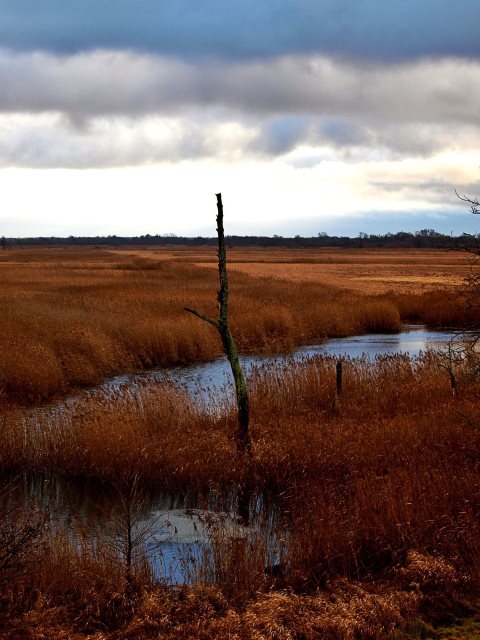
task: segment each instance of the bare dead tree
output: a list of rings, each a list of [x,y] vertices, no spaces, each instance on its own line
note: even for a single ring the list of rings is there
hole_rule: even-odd
[[[227,262],[223,222],[223,207],[221,193],[216,194],[217,208],[218,261],[219,282],[218,301],[219,319],[214,320],[188,307],[184,307],[186,311],[207,322],[217,329],[221,338],[224,351],[230,364],[235,384],[238,413],[238,425],[236,437],[237,450],[242,454],[251,452],[251,443],[249,429],[249,400],[246,382],[239,360],[238,351],[228,323],[228,282],[226,260]]]
[[[130,604],[137,598],[144,582],[152,577],[149,561],[158,548],[154,541],[154,537],[160,518],[145,517],[149,509],[145,491],[141,483],[141,476],[130,469],[119,473],[112,483],[118,501],[110,501],[111,506],[118,505],[119,510],[115,509],[111,511],[106,510],[104,514],[111,523],[110,535],[103,538],[102,542],[111,553],[114,561],[121,569],[125,579],[123,595]]]
[[[460,195],[456,189],[455,188],[455,192],[458,198],[463,201],[470,205],[470,207],[471,213],[476,214],[480,214],[480,202],[478,198],[476,197],[471,197],[464,195]]]
[[[478,347],[480,340],[480,235],[468,234],[464,233],[462,242],[455,247],[464,251],[469,255],[469,271],[463,279],[463,285],[458,293],[463,301],[468,313],[468,318],[449,343],[447,352],[443,353],[444,362],[441,366],[446,370],[449,376],[453,394],[457,394],[457,384],[455,370],[460,363],[469,370],[470,375],[477,377],[480,372],[480,362],[478,356]],[[480,202],[478,198],[459,194],[455,188],[455,193],[458,198],[469,205],[472,214],[480,214]]]

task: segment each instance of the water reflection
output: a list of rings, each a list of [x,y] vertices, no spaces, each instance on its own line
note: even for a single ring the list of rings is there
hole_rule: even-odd
[[[279,529],[280,513],[274,500],[258,495],[253,497],[250,507],[251,519],[248,527],[242,524],[236,514],[236,495],[204,494],[172,494],[150,488],[141,490],[130,505],[123,486],[87,481],[81,481],[52,474],[38,474],[12,478],[8,484],[8,491],[0,496],[0,508],[4,514],[19,509],[28,514],[34,504],[49,516],[51,535],[61,534],[72,544],[113,549],[120,563],[124,562],[125,542],[128,534],[133,540],[132,561],[147,559],[154,579],[177,585],[192,583],[203,569],[214,573],[215,553],[222,544],[225,548],[234,541],[247,545],[259,537],[265,542],[265,565],[276,564],[282,553],[277,541]]]
[[[395,334],[373,334],[330,339],[321,344],[302,346],[291,353],[272,356],[241,356],[239,360],[247,373],[258,365],[279,365],[291,360],[300,361],[306,358],[320,355],[358,357],[365,355],[373,359],[378,355],[405,353],[414,358],[428,349],[439,349],[445,347],[449,340],[457,338],[457,334],[450,332],[432,331],[421,325],[407,325],[402,332]],[[231,385],[231,373],[229,364],[226,358],[220,358],[212,362],[149,372],[149,377],[172,380],[183,385],[194,395],[199,389],[228,395],[228,389]]]
[[[176,584],[190,581],[199,561],[212,553],[213,537],[220,528],[232,539],[247,539],[261,531],[264,539],[268,538],[272,565],[278,560],[275,533],[278,522],[275,506],[258,497],[252,507],[251,525],[247,528],[241,526],[236,518],[235,497],[203,496],[183,496],[150,492],[143,495],[140,503],[136,505],[136,523],[145,533],[142,539],[142,548],[148,557],[154,576]],[[49,477],[24,478],[17,491],[18,500],[28,508],[30,498],[55,513],[59,523],[72,532],[85,531],[112,537],[118,536],[118,524],[122,518],[122,501],[114,489],[89,483],[72,481],[53,476]],[[259,365],[279,365],[320,355],[358,357],[365,355],[372,358],[379,355],[405,353],[413,357],[428,349],[442,349],[455,335],[447,332],[431,331],[422,326],[409,326],[397,334],[379,334],[356,336],[329,340],[321,344],[302,347],[289,354],[270,356],[242,356],[241,361],[247,373]],[[225,357],[212,362],[139,373],[128,376],[119,376],[105,383],[102,388],[107,390],[120,389],[127,395],[131,388],[130,383],[144,379],[164,380],[180,384],[201,401],[210,394],[219,400],[231,398],[232,386],[230,368]],[[52,411],[52,415],[63,407],[60,402]],[[74,397],[63,402],[75,402]]]

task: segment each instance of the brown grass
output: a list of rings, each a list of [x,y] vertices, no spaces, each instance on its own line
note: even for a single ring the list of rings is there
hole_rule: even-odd
[[[0,398],[6,403],[39,402],[67,392],[74,387],[94,385],[115,374],[158,365],[164,366],[212,359],[221,353],[220,341],[210,327],[182,311],[185,304],[214,316],[217,284],[216,271],[185,263],[203,250],[162,252],[155,259],[155,252],[146,252],[148,258],[128,252],[68,248],[64,249],[11,250],[0,255],[2,317],[0,321]],[[296,253],[282,254],[285,261],[280,263],[277,253],[265,251],[261,254],[265,263],[256,263],[255,277],[235,272],[240,260],[252,253],[246,250],[240,255],[231,251],[231,306],[232,328],[241,352],[276,352],[290,349],[297,345],[333,337],[372,332],[397,332],[402,320],[425,321],[433,325],[458,325],[467,319],[463,304],[451,291],[427,292],[421,296],[417,287],[415,293],[371,295],[376,289],[368,286],[363,293],[333,287],[324,267],[339,261],[347,269],[357,268],[360,263],[379,274],[378,259],[391,274],[393,263],[404,261],[429,278],[432,264],[458,269],[461,262],[454,254],[416,252],[405,257],[385,252],[371,256],[371,252],[336,252],[334,257],[317,257],[322,277],[310,282]],[[286,260],[294,260],[293,267],[300,269],[300,280],[289,280]],[[262,264],[275,268],[277,277],[265,279]]]
[[[71,543],[61,537],[53,540],[43,556],[41,571],[33,571],[25,582],[2,591],[3,605],[11,597],[9,608],[0,619],[0,638],[31,640],[83,639],[88,637],[98,640],[144,640],[149,637],[170,640],[223,640],[227,638],[242,640],[277,640],[285,638],[299,639],[380,640],[388,637],[405,622],[419,617],[423,609],[444,604],[445,595],[455,599],[461,577],[452,565],[444,559],[412,551],[399,571],[400,580],[355,581],[336,578],[323,590],[314,590],[306,594],[296,593],[290,589],[264,589],[235,607],[222,588],[208,583],[173,589],[152,584],[148,577],[138,575],[128,589],[118,564],[105,547],[88,547]]]
[[[4,470],[45,471],[115,482],[119,477],[141,475],[143,481],[171,491],[233,490],[242,480],[253,482],[253,490],[282,497],[281,504],[291,517],[290,566],[303,579],[322,582],[333,574],[360,578],[365,573],[397,564],[411,548],[453,557],[475,575],[480,569],[478,515],[480,507],[480,481],[477,470],[480,453],[480,434],[467,423],[477,419],[478,387],[464,372],[458,370],[458,396],[452,396],[448,375],[433,355],[413,363],[403,357],[384,357],[374,362],[347,362],[345,366],[345,389],[340,414],[334,410],[334,360],[326,358],[289,366],[282,370],[261,369],[252,378],[253,459],[250,469],[237,457],[233,439],[235,412],[226,406],[220,414],[208,415],[182,392],[162,383],[138,386],[129,394],[97,394],[81,397],[60,412],[36,412],[29,419],[21,410],[4,415],[0,438],[1,463]]]
[[[250,470],[238,462],[233,439],[234,411],[227,406],[213,417],[169,384],[142,384],[128,393],[84,395],[60,411],[38,410],[29,416],[23,409],[5,413],[0,434],[1,463],[4,470],[46,471],[113,482],[140,474],[144,481],[166,489],[231,491],[242,481],[252,477],[255,490],[280,502],[288,543],[275,578],[263,573],[267,556],[264,539],[238,550],[226,539],[216,539],[215,566],[203,572],[219,584],[177,591],[152,586],[148,574],[138,574],[135,590],[126,596],[125,569],[103,546],[72,544],[71,538],[54,538],[41,561],[41,570],[29,572],[29,580],[10,583],[4,594],[9,602],[6,635],[17,628],[19,638],[81,637],[96,632],[99,638],[217,638],[230,637],[249,638],[382,638],[426,603],[436,610],[462,593],[476,588],[480,579],[479,483],[480,433],[468,423],[476,424],[479,388],[467,369],[458,368],[458,396],[452,396],[448,377],[434,355],[412,362],[404,357],[383,357],[374,362],[346,361],[344,394],[340,411],[333,409],[335,360],[322,357],[278,370],[263,366],[251,376],[254,448]]]
[[[259,594],[239,609],[233,606],[218,587],[207,585],[171,590],[137,580],[134,594],[125,598],[124,581],[116,565],[103,551],[75,547],[64,541],[62,545],[56,540],[43,558],[42,573],[33,573],[24,589],[15,593],[16,602],[0,620],[0,638],[29,640],[78,639],[89,637],[99,640],[160,638],[180,640],[203,639],[274,640],[280,638],[381,638],[386,631],[392,630],[417,610],[422,597],[409,588],[402,590],[386,584],[379,587],[339,580],[332,584],[330,593],[319,591],[309,595],[297,595],[288,590]]]
[[[215,271],[169,260],[157,261],[105,251],[83,249],[45,250],[6,251],[0,257],[2,317],[0,323],[0,394],[6,402],[38,402],[66,392],[73,387],[95,384],[114,374],[157,365],[169,365],[212,359],[221,353],[221,344],[212,328],[182,311],[186,304],[214,316],[217,284]],[[273,352],[332,336],[341,336],[370,332],[398,332],[401,318],[398,301],[395,297],[367,297],[319,283],[267,280],[231,272],[231,306],[232,328],[241,352]]]
[[[155,586],[141,562],[133,583],[127,579],[123,563],[102,544],[73,541],[71,532],[50,536],[47,547],[31,552],[37,568],[17,579],[1,583],[0,637],[34,639],[94,637],[98,640],[161,638],[225,638],[277,640],[281,638],[383,638],[426,603],[438,608],[443,599],[477,589],[480,582],[480,431],[474,428],[478,420],[479,386],[467,363],[457,366],[458,392],[454,397],[441,359],[431,353],[415,362],[401,356],[345,362],[341,409],[335,406],[335,359],[319,358],[278,368],[261,367],[250,375],[253,453],[249,466],[238,458],[234,442],[235,412],[232,406],[215,397],[215,414],[171,384],[144,382],[112,392],[83,392],[61,407],[15,408],[12,401],[46,399],[77,385],[89,385],[122,370],[212,358],[221,351],[214,331],[181,311],[185,304],[215,314],[216,272],[176,261],[185,254],[162,260],[89,250],[4,252],[1,257],[3,315],[1,322],[2,360],[0,364],[5,407],[0,418],[0,469],[5,473],[44,472],[109,483],[140,476],[143,483],[171,491],[232,493],[243,482],[282,513],[283,560],[272,574],[264,571],[267,555],[264,538],[241,548],[217,537],[214,567],[206,564],[199,575],[215,577],[217,584],[175,590]],[[445,291],[401,292],[367,296],[316,282],[298,282],[232,273],[232,312],[235,333],[242,350],[277,350],[330,335],[397,330],[402,318],[458,326],[469,318],[460,300]]]
[[[338,249],[334,248],[318,249],[263,249],[253,247],[229,249],[229,261],[231,270],[239,271],[253,276],[287,280],[299,283],[309,281],[356,291],[368,295],[390,292],[415,294],[440,288],[451,288],[461,283],[468,269],[469,255],[461,251],[430,249]],[[216,259],[214,247],[206,248],[176,250],[154,249],[133,251],[135,255],[142,255],[154,260],[166,260],[187,261],[203,266],[215,267]]]

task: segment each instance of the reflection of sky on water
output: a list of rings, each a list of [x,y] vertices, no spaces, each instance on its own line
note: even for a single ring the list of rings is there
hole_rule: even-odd
[[[364,355],[373,358],[378,355],[405,353],[413,357],[428,349],[438,349],[444,347],[455,334],[446,332],[430,331],[423,326],[414,325],[397,334],[372,334],[333,339],[328,340],[321,344],[301,347],[289,354],[270,356],[242,356],[240,359],[246,373],[256,365],[265,364],[281,364],[292,359],[297,361],[306,358],[318,355],[360,357]],[[221,358],[216,361],[182,367],[176,367],[166,370],[149,373],[154,377],[166,378],[185,385],[190,392],[194,393],[200,390],[220,390],[226,393],[226,387],[231,384],[231,376],[230,367],[226,358]]]
[[[264,516],[259,504],[257,514],[254,507],[252,526],[247,528],[241,525],[235,515],[222,509],[229,506],[227,501],[217,505],[215,499],[208,496],[184,496],[164,493],[150,489],[143,494],[134,506],[132,514],[132,537],[135,542],[131,553],[134,559],[146,554],[154,577],[172,584],[184,584],[192,581],[200,561],[211,559],[216,532],[231,538],[247,538],[255,533]],[[9,506],[31,510],[31,499],[51,516],[51,527],[66,531],[67,538],[74,543],[79,540],[103,540],[109,548],[117,548],[121,556],[126,533],[125,524],[125,508],[118,490],[106,485],[102,487],[92,481],[82,482],[47,474],[23,478],[7,497]],[[6,507],[5,498],[0,501],[0,506]],[[191,506],[201,504],[206,508]],[[271,510],[272,519],[275,513]]]
[[[205,524],[205,519],[211,517],[212,512],[188,509],[175,509],[177,510],[152,511],[146,520],[147,526],[154,525],[154,531],[145,544],[145,550],[155,577],[162,578],[170,583],[177,584],[188,583],[195,572],[195,567],[207,551],[209,544],[208,529]]]
[[[188,508],[187,501],[178,496],[156,494],[146,500],[141,518],[141,525],[146,527],[147,534],[143,547],[149,558],[154,575],[175,584],[180,584],[191,580],[196,563],[213,552],[206,521],[217,508],[214,504],[203,505],[208,509]],[[269,356],[242,356],[241,361],[247,372],[256,366],[272,364],[280,365],[318,355],[357,357],[365,356],[373,358],[379,355],[406,353],[413,357],[430,348],[437,349],[444,347],[455,334],[428,330],[421,326],[411,326],[397,334],[374,334],[331,339],[319,345],[304,346],[288,354]],[[117,496],[106,494],[83,483],[78,485],[56,478],[49,481],[33,480],[30,487],[27,479],[20,493],[23,498],[33,496],[40,505],[50,504],[67,528],[75,523],[88,527],[104,527],[118,516],[119,501]],[[230,367],[225,357],[216,361],[188,366],[154,370],[131,375],[118,376],[101,386],[105,389],[121,388],[127,394],[130,382],[142,379],[168,380],[181,384],[197,399],[207,398],[210,392],[221,403],[222,399],[232,400],[232,381]],[[222,523],[233,536],[244,536],[234,518],[227,516]]]
[[[322,345],[311,347],[305,347],[303,355],[309,356],[323,354],[338,356],[360,357],[364,354],[371,357],[379,355],[398,353],[407,353],[412,357],[418,356],[420,352],[424,351],[428,348],[433,349],[442,348],[454,334],[428,330],[423,327],[414,326],[397,334],[374,334],[334,339],[330,340]]]

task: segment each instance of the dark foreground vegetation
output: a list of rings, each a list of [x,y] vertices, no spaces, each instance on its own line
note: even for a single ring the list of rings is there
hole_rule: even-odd
[[[451,362],[458,385],[454,395],[443,357],[428,355],[414,362],[403,356],[346,362],[341,407],[335,401],[335,360],[320,358],[279,369],[261,368],[250,378],[252,427],[252,463],[239,467],[234,438],[235,408],[217,401],[213,414],[180,390],[161,383],[140,385],[127,392],[86,394],[61,409],[29,413],[19,409],[3,413],[0,435],[1,464],[4,474],[40,473],[94,480],[98,485],[127,486],[132,479],[171,491],[225,494],[234,492],[239,482],[250,483],[252,507],[258,494],[274,501],[281,514],[277,540],[281,553],[273,568],[264,536],[250,535],[240,543],[212,532],[215,555],[199,567],[192,587],[169,587],[156,584],[140,552],[128,567],[121,548],[90,537],[79,525],[41,528],[26,539],[17,563],[1,571],[4,638],[121,638],[263,638],[373,638],[456,637],[435,635],[432,629],[453,624],[458,617],[472,618],[469,624],[474,630],[476,610],[465,602],[474,600],[480,584],[480,432],[477,427],[480,387],[473,373],[475,361]],[[25,517],[11,509],[9,530],[21,530]],[[30,525],[36,511],[29,510]]]

